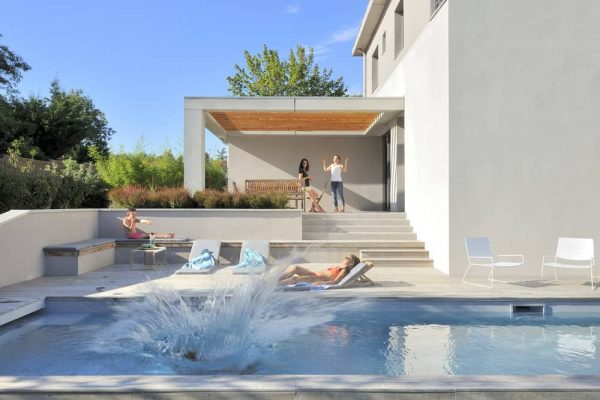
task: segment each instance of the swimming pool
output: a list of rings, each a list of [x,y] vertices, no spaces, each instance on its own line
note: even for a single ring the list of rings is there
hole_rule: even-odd
[[[550,301],[536,302],[325,298],[307,293],[281,293],[269,299],[259,313],[239,311],[240,305],[233,301],[213,303],[197,298],[162,297],[132,301],[85,301],[59,300],[49,301],[46,310],[14,322],[0,329],[0,375],[43,376],[60,375],[327,375],[435,376],[510,375],[600,375],[600,302]]]

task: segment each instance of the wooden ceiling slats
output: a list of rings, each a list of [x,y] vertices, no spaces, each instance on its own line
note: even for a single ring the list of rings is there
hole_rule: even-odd
[[[350,131],[364,131],[373,123],[379,114],[375,112],[260,112],[233,111],[229,112],[211,112],[212,117],[227,131]]]

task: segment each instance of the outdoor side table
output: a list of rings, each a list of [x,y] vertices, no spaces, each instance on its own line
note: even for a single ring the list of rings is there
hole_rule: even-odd
[[[162,264],[165,265],[167,264],[167,258],[166,247],[155,247],[151,248],[138,248],[131,251],[130,260],[131,269],[134,269],[134,267],[139,266],[143,267],[148,266],[152,267],[152,269],[156,270],[158,264],[157,261],[158,256],[162,254]],[[139,261],[141,257],[141,263]]]

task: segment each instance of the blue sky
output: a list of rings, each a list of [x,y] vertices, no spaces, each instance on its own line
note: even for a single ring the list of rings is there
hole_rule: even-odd
[[[29,63],[33,67],[25,75],[18,87],[22,95],[46,96],[52,79],[58,79],[64,89],[82,89],[106,115],[110,126],[117,131],[111,141],[112,150],[131,150],[142,137],[148,151],[159,152],[168,146],[181,152],[183,140],[183,96],[228,96],[226,77],[233,74],[233,64],[244,64],[243,51],[259,52],[264,44],[284,55],[298,44],[315,47],[317,64],[334,70],[333,77],[343,76],[351,93],[362,93],[362,58],[350,56],[352,45],[368,0],[255,0],[251,1],[175,0],[112,0],[92,1],[70,0],[20,0],[4,2],[0,16],[0,40]],[[207,140],[207,151],[214,151],[223,145],[210,134]]]

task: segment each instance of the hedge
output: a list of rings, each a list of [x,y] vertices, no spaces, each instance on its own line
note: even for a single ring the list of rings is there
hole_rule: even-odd
[[[140,186],[133,185],[114,189],[109,192],[109,197],[112,207],[159,208],[196,208],[273,209],[281,209],[286,208],[288,201],[286,194],[279,192],[260,194],[230,193],[224,191],[208,189],[203,191],[197,191],[192,197],[187,190],[181,187],[161,188],[154,190],[150,190]]]

